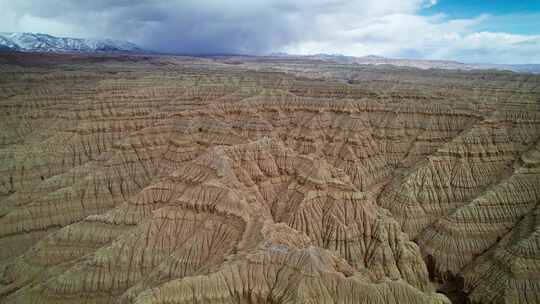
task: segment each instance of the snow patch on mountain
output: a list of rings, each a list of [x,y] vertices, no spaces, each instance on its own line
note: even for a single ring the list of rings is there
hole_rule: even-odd
[[[38,33],[0,33],[0,50],[7,50],[29,52],[73,53],[102,53],[117,52],[142,53],[146,52],[133,43],[108,39],[86,39],[76,38],[56,37],[51,35]]]

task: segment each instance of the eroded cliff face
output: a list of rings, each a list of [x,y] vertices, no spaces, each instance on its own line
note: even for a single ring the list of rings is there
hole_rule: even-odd
[[[0,76],[0,302],[5,303],[445,303],[467,299],[479,303],[540,303],[540,77],[496,72],[443,72],[366,67],[321,66],[313,62],[282,62],[277,65],[288,73],[269,72],[266,63],[229,66],[218,60],[182,58],[109,58],[97,61],[83,57],[44,66],[23,56],[30,66],[3,65],[7,72]],[[319,76],[312,71],[324,71],[325,80],[305,78]],[[352,86],[339,80],[356,78]]]

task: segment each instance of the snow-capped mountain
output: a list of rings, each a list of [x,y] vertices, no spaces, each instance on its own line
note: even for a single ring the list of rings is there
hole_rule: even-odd
[[[141,53],[145,51],[134,44],[129,42],[106,39],[101,40],[91,39],[56,37],[51,35],[38,33],[0,33],[0,51],[7,51],[5,50],[28,52],[41,52],[64,53],[101,53],[116,52]]]

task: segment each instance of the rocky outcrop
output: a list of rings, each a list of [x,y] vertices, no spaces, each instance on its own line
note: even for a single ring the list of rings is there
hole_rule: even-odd
[[[64,65],[28,68],[23,75],[16,68],[0,77],[0,128],[5,129],[0,138],[0,301],[7,303],[284,303],[448,303],[448,298],[437,291],[437,286],[463,281],[460,291],[475,302],[531,303],[538,297],[535,240],[539,197],[540,109],[534,98],[539,97],[537,77],[492,73],[481,87],[475,74],[426,75],[431,71],[387,71],[401,81],[394,81],[377,69],[358,74],[358,83],[344,84],[338,81],[343,70],[327,68],[334,80],[321,81],[297,76],[312,73],[301,70],[292,74],[268,72],[263,64],[259,71],[191,58],[158,58],[119,63],[112,59],[90,65],[79,63],[75,73]],[[309,62],[293,66],[314,69]]]

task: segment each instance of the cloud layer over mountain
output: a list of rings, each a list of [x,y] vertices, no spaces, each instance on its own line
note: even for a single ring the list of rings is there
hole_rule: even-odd
[[[46,32],[54,35],[93,38],[108,38],[128,40],[150,49],[174,53],[208,54],[227,53],[260,54],[283,51],[300,54],[317,53],[338,53],[357,56],[372,54],[385,56],[433,59],[454,59],[468,62],[521,63],[540,62],[540,35],[517,35],[502,31],[494,32],[481,30],[485,24],[491,22],[495,16],[485,15],[457,20],[441,14],[428,16],[421,14],[424,8],[438,4],[436,0],[274,0],[168,0],[164,1],[144,0],[115,0],[76,1],[54,0],[45,1],[33,0],[0,0],[0,31],[19,31]]]

